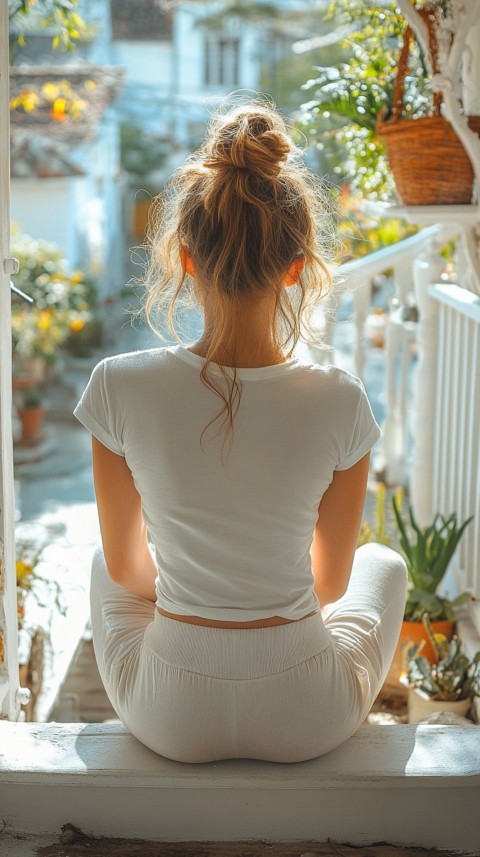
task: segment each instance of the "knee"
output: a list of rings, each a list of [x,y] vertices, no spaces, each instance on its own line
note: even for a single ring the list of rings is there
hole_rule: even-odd
[[[93,554],[91,566],[91,590],[102,590],[109,580],[108,570],[106,564],[104,554],[102,548],[97,548]]]
[[[395,577],[401,587],[406,588],[408,577],[407,567],[404,558],[395,550],[386,545],[374,542],[363,545],[356,550],[356,560],[367,563],[371,569],[372,565],[377,568],[380,573]]]
[[[101,547],[97,547],[92,557],[92,573],[107,573],[106,563],[103,550]]]

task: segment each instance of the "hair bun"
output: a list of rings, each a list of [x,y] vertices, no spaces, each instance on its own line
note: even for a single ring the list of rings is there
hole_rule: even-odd
[[[211,131],[205,150],[204,166],[221,171],[244,170],[261,178],[271,180],[277,177],[292,147],[281,118],[266,111],[259,107],[238,109],[233,115],[229,113],[228,120],[217,120]]]

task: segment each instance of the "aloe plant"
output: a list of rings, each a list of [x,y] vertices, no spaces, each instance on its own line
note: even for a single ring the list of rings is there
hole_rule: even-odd
[[[433,633],[427,614],[423,614],[423,621],[437,658],[436,662],[432,664],[420,654],[423,642],[409,649],[409,660],[406,681],[409,687],[422,691],[433,700],[440,700],[449,702],[470,699],[480,695],[480,650],[471,659],[464,653],[460,640],[456,637],[449,641],[442,635]]]
[[[429,526],[422,528],[418,525],[410,506],[408,512],[410,533],[403,518],[395,496],[392,503],[396,523],[399,533],[400,546],[407,564],[409,579],[409,586],[405,611],[405,619],[409,621],[421,621],[423,613],[427,612],[431,620],[455,619],[455,609],[471,597],[467,592],[453,600],[440,596],[436,592],[444,577],[459,542],[466,528],[474,516],[469,517],[459,526],[456,511],[446,517],[437,513]]]

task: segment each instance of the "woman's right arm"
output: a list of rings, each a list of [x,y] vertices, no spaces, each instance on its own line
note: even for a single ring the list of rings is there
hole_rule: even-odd
[[[338,600],[346,591],[350,577],[362,516],[365,499],[369,467],[370,453],[368,453],[349,470],[335,471],[332,482],[322,498],[319,508],[311,551],[312,567],[314,578],[314,589],[321,606]]]

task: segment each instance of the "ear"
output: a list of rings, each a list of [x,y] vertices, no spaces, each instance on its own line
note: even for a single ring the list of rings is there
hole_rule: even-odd
[[[290,286],[295,285],[298,281],[304,269],[305,265],[305,259],[303,256],[297,258],[292,262],[287,271],[283,281],[285,286]]]
[[[196,278],[196,271],[194,263],[186,247],[181,246],[180,251],[180,257],[182,268],[186,274],[192,277]]]

